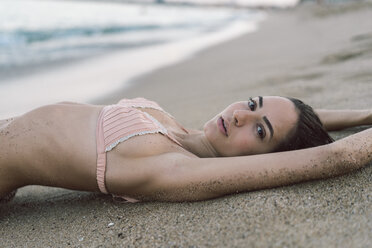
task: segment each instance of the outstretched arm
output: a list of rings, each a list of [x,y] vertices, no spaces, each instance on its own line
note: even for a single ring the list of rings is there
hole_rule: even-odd
[[[170,153],[138,160],[134,168],[141,168],[143,164],[147,169],[142,169],[138,176],[141,180],[136,180],[136,186],[130,187],[130,196],[144,200],[183,201],[193,201],[213,198],[228,194],[287,185],[310,180],[337,176],[358,169],[372,161],[372,128],[327,145],[308,149],[286,152],[249,156],[217,158],[193,158],[177,153]],[[123,192],[119,182],[116,187],[112,189],[118,193]]]
[[[365,125],[372,125],[372,110],[334,110],[318,109],[314,111],[318,114],[318,115],[326,130],[330,131],[339,130],[351,127]]]

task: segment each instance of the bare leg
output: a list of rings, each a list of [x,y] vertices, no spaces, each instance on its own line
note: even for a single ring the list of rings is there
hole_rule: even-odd
[[[21,182],[17,182],[17,177],[15,177],[10,165],[10,161],[6,161],[8,151],[4,148],[8,146],[8,138],[9,134],[8,128],[9,124],[13,122],[17,117],[12,118],[0,120],[0,150],[1,148],[0,155],[0,203],[4,203],[9,201],[13,199],[16,193],[16,188],[23,186]]]

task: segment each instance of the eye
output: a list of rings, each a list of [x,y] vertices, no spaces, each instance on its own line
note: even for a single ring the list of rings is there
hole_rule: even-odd
[[[255,101],[251,98],[249,98],[248,105],[248,106],[252,112],[253,111],[256,109],[257,105],[256,101]]]
[[[257,133],[259,137],[259,138],[263,140],[265,138],[266,134],[266,132],[264,128],[261,124],[258,124],[257,127]]]

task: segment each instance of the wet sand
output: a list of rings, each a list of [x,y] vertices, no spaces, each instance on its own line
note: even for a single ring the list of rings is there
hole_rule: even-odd
[[[191,203],[119,203],[104,195],[33,186],[21,189],[13,202],[0,206],[0,247],[7,247],[234,247],[368,247],[372,241],[371,235],[372,225],[371,195],[372,187],[372,167],[368,166],[358,171],[341,177],[289,186],[228,196],[213,200]],[[143,96],[157,101],[187,127],[201,128],[203,123],[233,101],[246,99],[250,96],[265,95],[280,95],[297,97],[317,108],[372,108],[372,4],[350,4],[342,7],[319,8],[310,4],[294,9],[271,13],[268,19],[262,23],[258,31],[203,51],[187,61],[162,69],[136,79],[125,91],[95,101],[95,103],[112,103],[123,97]],[[355,128],[346,131],[331,133],[334,137],[339,138],[363,129]]]

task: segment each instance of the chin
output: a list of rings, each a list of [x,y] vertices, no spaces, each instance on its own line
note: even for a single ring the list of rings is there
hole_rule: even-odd
[[[208,121],[204,124],[203,129],[203,130],[206,136],[207,136],[207,133],[210,133],[213,128],[213,119]]]
[[[217,133],[216,132],[218,131],[213,124],[213,122],[209,121],[208,122],[204,124],[203,129],[204,134],[208,141],[212,144],[213,144],[216,137],[217,137]]]
[[[211,133],[210,135],[211,131],[209,124],[208,126],[208,121],[205,125],[204,123],[203,130],[205,137],[209,140],[207,141],[211,141],[210,139]]]

